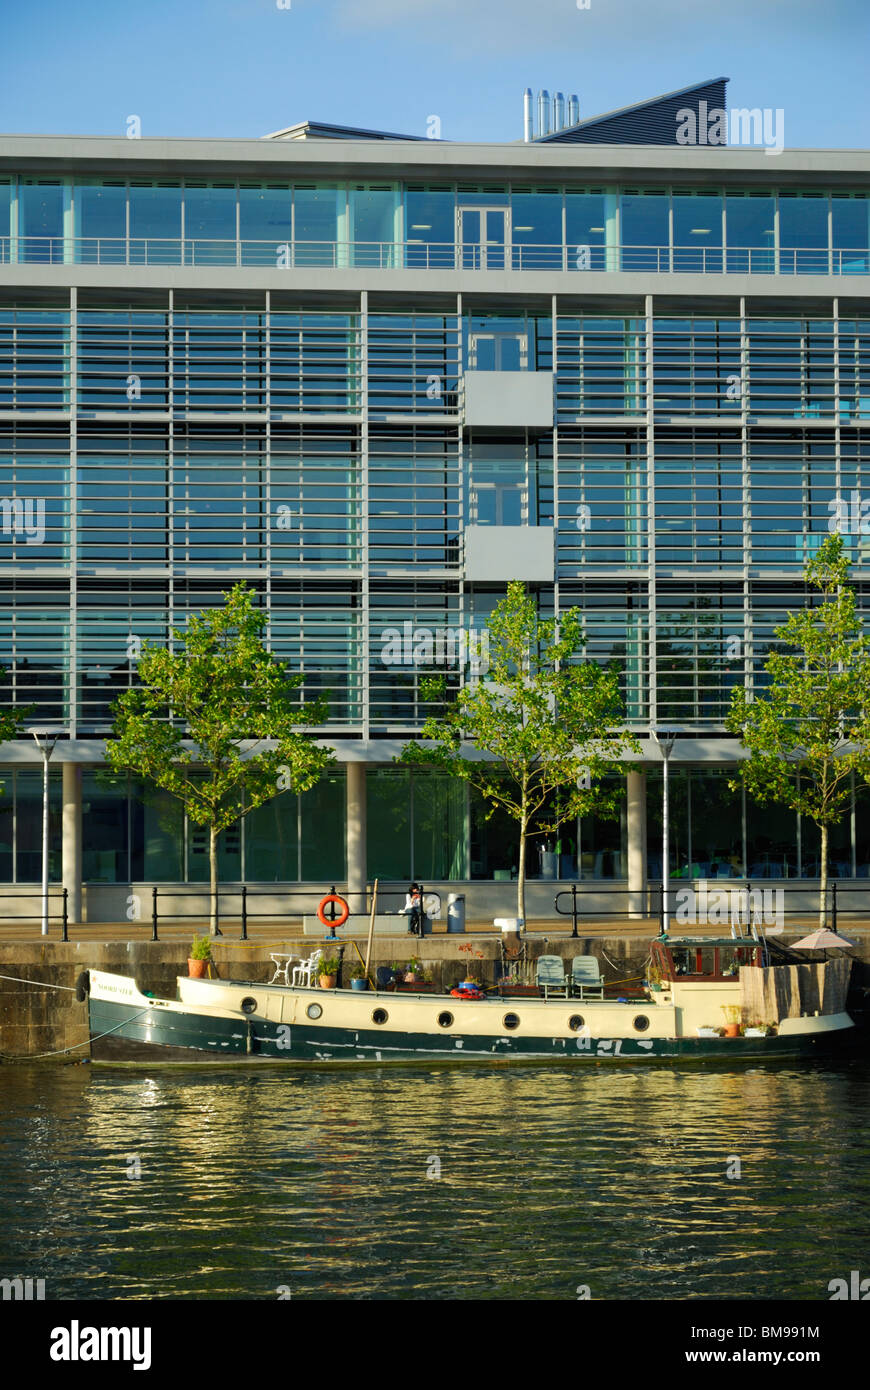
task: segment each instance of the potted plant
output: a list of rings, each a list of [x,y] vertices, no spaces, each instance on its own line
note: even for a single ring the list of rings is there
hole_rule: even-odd
[[[409,961],[404,974],[404,981],[407,983],[415,983],[422,977],[422,969],[420,961],[416,957],[412,957]]]
[[[188,961],[188,970],[190,978],[203,978],[206,974],[207,966],[211,959],[211,952],[210,937],[206,935],[201,937],[194,937]]]
[[[459,982],[465,984],[479,986],[480,982],[479,975],[481,970],[472,963],[473,958],[481,962],[484,958],[484,952],[475,950],[471,942],[458,947],[459,952],[463,952],[468,954],[469,958],[463,981]]]
[[[338,957],[330,957],[328,958],[322,958],[318,965],[319,973],[319,983],[321,988],[326,989],[335,989],[340,962]]]
[[[351,981],[351,988],[356,991],[366,991],[369,987],[369,982],[364,969],[363,965],[358,965],[352,970]]]
[[[725,1015],[726,1022],[724,1036],[728,1038],[737,1038],[740,1034],[740,1022],[741,1010],[739,1005],[730,1004],[721,1006]]]

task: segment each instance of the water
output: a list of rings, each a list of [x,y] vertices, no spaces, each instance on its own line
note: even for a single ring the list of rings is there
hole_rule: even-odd
[[[301,1071],[112,1071],[82,1066],[2,1067],[0,1080],[0,1277],[45,1277],[47,1299],[274,1298],[361,1299],[574,1299],[583,1284],[595,1299],[828,1299],[827,1282],[866,1265],[870,1192],[870,1070],[862,1059],[839,1063],[745,1069],[681,1067],[469,1070],[421,1068]]]

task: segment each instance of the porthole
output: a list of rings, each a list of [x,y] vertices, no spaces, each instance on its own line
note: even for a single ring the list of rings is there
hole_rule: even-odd
[[[579,1015],[574,1015],[569,1018],[568,1025],[572,1031],[578,1031],[584,1027],[585,1021],[583,1016]]]
[[[447,1028],[453,1024],[454,1020],[454,1016],[449,1011],[444,1011],[438,1015],[437,1021],[440,1027]]]
[[[633,1026],[637,1032],[644,1032],[649,1028],[650,1024],[649,1016],[644,1015],[637,1015],[633,1021]]]
[[[323,1013],[322,1006],[317,1003],[310,1003],[306,1011],[308,1017],[313,1020],[319,1019]]]
[[[246,1014],[251,1014],[257,1011],[257,1003],[256,999],[248,995],[247,997],[243,998],[240,1004],[241,1011]]]
[[[509,1013],[504,1016],[502,1021],[504,1029],[512,1030],[516,1029],[520,1023],[520,1019],[518,1015],[514,1013]]]
[[[388,1019],[388,1013],[383,1009],[378,1008],[372,1012],[372,1021],[376,1024],[380,1025],[386,1023]]]

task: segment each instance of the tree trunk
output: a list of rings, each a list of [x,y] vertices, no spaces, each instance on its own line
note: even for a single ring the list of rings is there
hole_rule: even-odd
[[[819,927],[823,929],[826,925],[827,905],[828,857],[828,824],[821,824],[820,883],[819,920]]]
[[[523,925],[525,921],[525,870],[526,848],[527,820],[524,816],[520,822],[519,860],[517,888],[517,915]]]
[[[218,832],[213,824],[209,829],[210,896],[210,915],[209,920],[210,934],[213,938],[222,934],[219,927],[218,878]]]

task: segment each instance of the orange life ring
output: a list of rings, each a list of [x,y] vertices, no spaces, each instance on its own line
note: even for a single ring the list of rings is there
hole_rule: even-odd
[[[349,904],[338,895],[331,894],[325,896],[321,901],[317,910],[317,917],[323,926],[335,929],[343,925],[347,920],[350,914]],[[331,903],[339,904],[339,915],[332,921],[325,916],[325,906]]]

